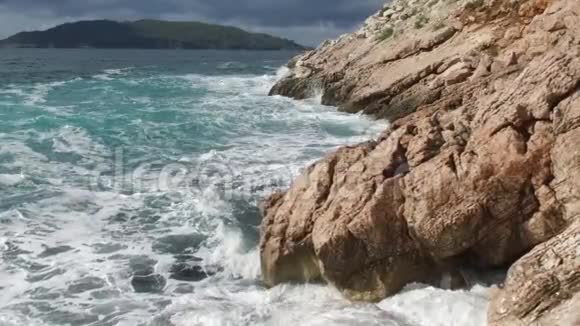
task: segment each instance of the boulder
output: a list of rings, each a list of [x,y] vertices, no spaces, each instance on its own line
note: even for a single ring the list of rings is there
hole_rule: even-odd
[[[499,325],[511,325],[515,326],[524,325],[553,326],[553,325],[574,326],[580,324],[580,261],[578,252],[580,247],[580,219],[561,234],[535,248],[511,267],[505,284],[502,289],[494,289],[488,318],[490,326]]]
[[[306,75],[296,70],[275,86],[271,93],[303,98],[314,84],[323,89],[323,103],[337,105],[346,112],[360,112],[391,120],[392,125],[378,140],[339,149],[308,168],[285,192],[277,193],[264,202],[260,245],[263,277],[267,286],[287,282],[326,281],[354,300],[376,301],[397,292],[409,282],[438,282],[444,275],[458,275],[457,271],[467,266],[482,269],[512,266],[504,287],[494,290],[489,313],[492,325],[553,325],[555,319],[572,314],[579,300],[578,240],[580,217],[580,78],[580,2],[573,0],[482,1],[480,8],[449,3],[449,12],[437,11],[459,21],[462,28],[423,28],[419,32],[405,22],[392,26],[403,35],[387,43],[346,37],[301,58],[310,73]]]

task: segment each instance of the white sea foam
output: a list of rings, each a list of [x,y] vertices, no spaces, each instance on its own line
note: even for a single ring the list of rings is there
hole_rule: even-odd
[[[19,174],[18,175],[12,174],[0,174],[0,185],[9,186],[13,186],[23,181],[25,178],[23,175]]]
[[[123,74],[123,73],[132,68],[120,68],[118,69],[108,69],[102,70],[106,73],[110,75],[119,75]]]
[[[246,242],[243,235],[239,229],[229,227],[221,222],[212,233],[201,249],[195,254],[204,259],[204,263],[210,266],[222,266],[227,274],[232,277],[239,277],[249,280],[259,279],[260,271],[259,253],[256,247],[248,251],[244,249]]]
[[[106,73],[101,73],[103,74],[97,74],[93,76],[93,78],[98,80],[105,81],[110,81],[114,79],[115,78],[112,78],[110,74]]]
[[[259,76],[249,75],[245,76],[241,75],[233,76],[209,76],[193,74],[191,75],[187,75],[180,77],[193,83],[193,85],[202,87],[214,92],[233,95],[263,95],[267,93],[272,84],[277,78],[275,75],[267,75]]]
[[[0,167],[11,172],[0,174],[0,186],[16,186],[29,182],[37,186],[36,192],[16,193],[2,200],[0,240],[0,326],[39,325],[59,314],[75,320],[93,320],[91,325],[220,325],[308,325],[479,326],[485,323],[486,288],[476,287],[470,291],[448,291],[416,286],[378,304],[351,304],[331,287],[320,285],[285,285],[266,290],[261,284],[259,253],[257,246],[257,226],[255,204],[274,190],[286,188],[305,166],[337,147],[373,138],[386,127],[386,123],[355,115],[339,113],[333,108],[322,106],[317,98],[300,101],[266,96],[272,83],[286,74],[287,68],[268,75],[207,76],[199,75],[154,77],[139,80],[138,84],[165,90],[183,89],[183,95],[167,97],[148,95],[147,107],[138,107],[128,131],[149,139],[145,144],[131,137],[129,143],[148,155],[152,150],[167,160],[178,162],[202,178],[202,187],[193,187],[184,181],[165,188],[159,182],[160,168],[144,168],[139,175],[140,187],[134,192],[118,192],[113,185],[117,176],[101,175],[102,187],[88,187],[84,180],[99,172],[87,167],[91,163],[107,172],[115,165],[110,159],[114,150],[83,128],[70,125],[41,131],[25,130],[11,134],[1,134],[0,153],[13,159],[0,163]],[[133,274],[143,268],[168,278],[176,253],[196,256],[202,269],[218,273],[202,281],[188,284],[169,278],[160,292],[136,293],[131,284]],[[202,151],[153,148],[155,137],[170,141],[184,141],[197,136],[214,142],[211,150]],[[16,91],[13,95],[41,106],[51,91],[67,84],[48,84],[37,88],[37,99]],[[148,120],[148,116],[167,112],[183,114],[184,122]],[[103,71],[108,78],[131,79],[127,70]],[[105,81],[88,81],[103,87],[97,95],[107,97]],[[39,141],[46,145],[45,154],[32,144]],[[130,179],[134,171],[124,171],[123,179]],[[200,90],[203,96],[193,97],[187,95]],[[81,156],[82,160],[76,161],[69,156]],[[37,310],[32,303],[45,305]],[[192,127],[176,133],[183,126]],[[180,247],[166,249],[167,244]]]
[[[32,89],[27,92],[27,98],[24,103],[32,106],[45,104],[47,101],[47,97],[50,92],[56,88],[64,86],[68,83],[80,80],[79,78],[67,81],[59,81],[47,83],[39,83],[35,85]]]
[[[67,125],[61,128],[54,134],[43,135],[43,137],[47,137],[51,139],[53,144],[53,148],[55,152],[64,153],[74,153],[89,158],[102,157],[110,154],[107,148],[93,140],[84,129]]]
[[[9,85],[5,88],[0,90],[0,98],[8,96],[9,101],[3,101],[2,104],[7,107],[12,107],[16,104],[28,107],[40,108],[49,113],[58,116],[66,116],[70,115],[69,106],[55,106],[48,104],[49,97],[52,92],[70,84],[80,81],[81,77],[68,80],[43,83],[38,83],[31,85]]]
[[[290,71],[289,67],[283,66],[276,70],[276,80],[278,81],[289,75]]]
[[[439,293],[432,293],[428,290],[421,293],[413,293],[415,298],[409,297],[408,292],[393,297],[388,301],[409,301],[404,310],[393,309],[384,302],[378,305],[368,304],[354,304],[343,299],[335,289],[320,285],[282,285],[269,290],[264,290],[258,287],[249,287],[241,291],[235,287],[230,289],[210,287],[204,288],[192,294],[180,297],[165,311],[172,316],[171,320],[177,325],[281,325],[308,325],[315,326],[338,325],[437,326],[442,325],[481,326],[485,325],[485,300],[476,293],[449,293],[447,298]],[[421,301],[415,297],[426,297]],[[222,301],[217,298],[228,298]]]
[[[29,326],[47,326],[49,325],[36,319],[25,316],[12,313],[4,313],[0,312],[0,326],[20,326],[24,325]]]
[[[107,69],[103,70],[102,73],[97,74],[93,76],[93,78],[98,80],[105,81],[110,81],[123,76],[133,69],[133,67],[125,67],[127,68]]]
[[[441,325],[456,326],[472,326],[485,325],[486,297],[486,288],[476,286],[472,291],[447,291],[421,286],[409,287],[406,291],[376,305],[353,305],[345,300],[334,290],[328,287],[311,285],[297,286],[282,286],[267,290],[234,282],[227,286],[227,282],[218,285],[207,282],[193,294],[179,297],[165,312],[176,325],[356,325],[431,326]],[[385,128],[385,124],[370,121],[363,117],[338,113],[331,108],[325,108],[320,105],[321,92],[312,99],[301,101],[292,101],[278,97],[270,98],[270,111],[256,113],[255,120],[285,123],[284,130],[292,130],[292,125],[301,126],[312,124],[322,125],[325,137],[296,129],[296,134],[278,135],[274,139],[269,135],[255,135],[238,139],[239,146],[220,152],[212,151],[196,159],[206,162],[226,162],[236,173],[232,179],[241,177],[247,185],[264,184],[277,178],[280,184],[288,184],[311,159],[304,156],[304,149],[317,145],[323,152],[331,148],[372,138]],[[239,230],[220,222],[213,230],[209,239],[196,255],[203,258],[205,263],[223,265],[226,275],[248,281],[259,279],[259,254],[257,249],[243,250],[244,242]],[[224,96],[207,99],[206,106],[219,107],[230,100],[228,96],[235,97],[244,96],[250,88],[254,94],[265,94],[267,87],[276,79],[282,78],[287,71],[283,69],[274,77],[210,77],[190,75],[185,78],[195,85],[201,85]],[[209,201],[199,202],[195,205],[210,216],[223,214],[232,208],[220,207],[215,198],[205,197]],[[355,136],[346,139],[343,135],[330,136],[334,131],[341,132],[350,129]],[[259,192],[264,196],[273,190],[274,186]],[[276,110],[276,105],[286,106],[286,110]],[[250,191],[241,186],[240,192]],[[242,144],[255,144],[251,148]],[[252,101],[262,101],[253,97]],[[186,162],[194,158],[184,158]],[[244,102],[238,108],[243,109]]]
[[[0,90],[0,94],[5,95],[9,95],[24,96],[25,94],[24,90],[20,88],[18,88],[14,85],[10,85],[11,88],[3,89]]]
[[[486,313],[488,300],[487,295],[488,289],[479,285],[474,286],[471,290],[460,290],[454,291],[438,289],[427,286],[415,284],[416,285],[410,285],[399,294],[384,300],[377,306],[386,311],[391,311],[406,316],[409,321],[414,325],[421,326],[458,326],[479,325],[483,326],[487,324]]]

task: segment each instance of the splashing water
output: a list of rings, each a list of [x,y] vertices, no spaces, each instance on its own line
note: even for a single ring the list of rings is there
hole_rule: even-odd
[[[470,291],[446,291],[415,285],[379,304],[353,304],[343,299],[333,288],[321,285],[285,285],[266,290],[261,283],[258,248],[259,201],[274,190],[284,189],[303,168],[339,146],[371,139],[386,127],[386,123],[358,116],[339,113],[333,108],[320,106],[316,99],[301,101],[265,96],[274,82],[288,72],[280,67],[293,53],[276,52],[142,51],[5,50],[0,65],[0,115],[0,325],[307,325],[485,325],[486,289],[479,286]]]

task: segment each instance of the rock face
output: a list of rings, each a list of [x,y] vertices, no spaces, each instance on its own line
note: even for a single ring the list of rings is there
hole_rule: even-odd
[[[577,221],[560,235],[540,245],[527,255],[522,258],[512,267],[508,276],[504,290],[495,292],[490,313],[490,323],[497,325],[568,325],[573,326],[580,325],[580,265],[579,257],[580,243],[580,223]]]
[[[580,309],[580,2],[576,0],[554,0],[400,1],[372,16],[360,31],[328,43],[296,59],[292,73],[275,86],[271,92],[303,99],[317,89],[323,93],[323,103],[337,105],[346,112],[362,112],[390,120],[393,124],[378,140],[340,149],[308,168],[287,192],[275,194],[263,204],[261,247],[263,277],[267,284],[323,280],[335,286],[351,299],[374,301],[395,293],[409,282],[439,280],[444,274],[455,276],[462,267],[490,268],[511,266],[504,286],[494,290],[489,315],[490,325],[557,325],[565,319],[574,325]]]

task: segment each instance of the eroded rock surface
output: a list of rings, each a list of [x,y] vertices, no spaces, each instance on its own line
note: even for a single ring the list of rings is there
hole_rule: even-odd
[[[554,325],[554,318],[578,311],[580,192],[580,2],[575,0],[548,0],[422,1],[397,1],[370,18],[361,30],[326,44],[296,59],[292,72],[275,86],[271,92],[302,99],[317,89],[323,92],[323,101],[350,112],[363,112],[391,120],[393,126],[377,140],[352,147],[342,148],[307,169],[287,192],[275,194],[265,202],[261,239],[262,270],[265,282],[271,286],[282,282],[326,280],[352,299],[376,301],[395,293],[411,281],[431,281],[466,265],[488,268],[512,266],[504,288],[495,290],[489,314],[492,325]]]

